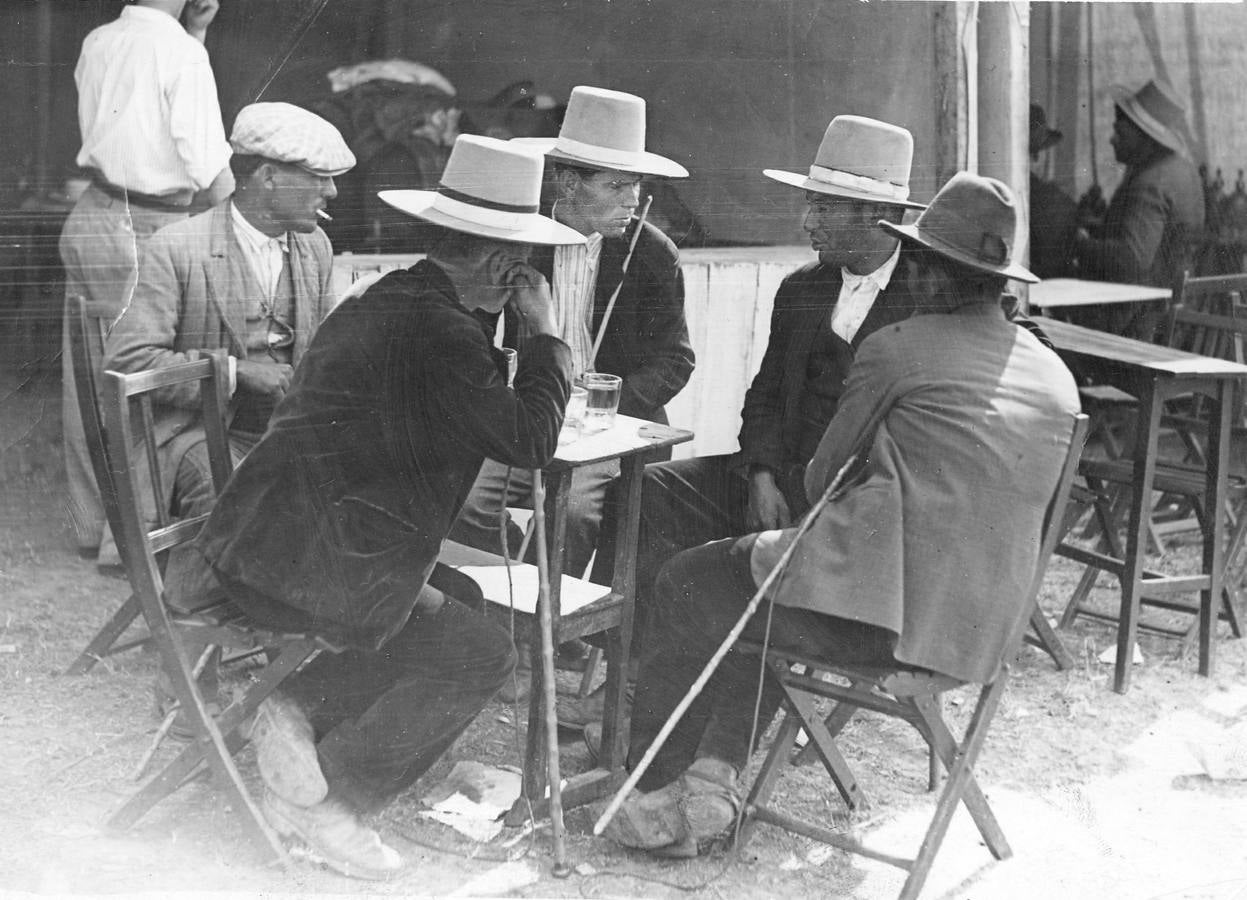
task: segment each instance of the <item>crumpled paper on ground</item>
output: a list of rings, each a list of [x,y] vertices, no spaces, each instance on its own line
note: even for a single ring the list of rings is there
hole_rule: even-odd
[[[445,824],[475,841],[486,842],[497,836],[503,828],[502,817],[521,794],[521,777],[519,773],[472,761],[459,761],[454,766],[448,776],[423,797],[421,802],[431,808],[420,811],[420,815]]]
[[[1247,780],[1247,721],[1228,729],[1215,740],[1208,740],[1198,743],[1188,743],[1188,748],[1208,777],[1214,781]]]

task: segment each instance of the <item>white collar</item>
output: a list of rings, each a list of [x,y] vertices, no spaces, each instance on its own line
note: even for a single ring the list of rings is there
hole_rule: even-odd
[[[134,5],[127,5],[121,12],[122,17],[144,21],[164,27],[166,26],[174,28],[184,36],[186,33],[178,19],[171,15],[159,9]]]
[[[843,284],[852,290],[857,288],[865,281],[871,281],[880,292],[887,289],[898,262],[901,248],[899,242],[888,260],[875,270],[864,275],[858,275],[842,267],[841,271]]]
[[[231,216],[236,228],[252,247],[261,248],[274,240],[279,244],[283,252],[289,252],[289,233],[285,232],[277,237],[271,237],[261,231],[251,224],[241,212],[231,199],[230,204]]]

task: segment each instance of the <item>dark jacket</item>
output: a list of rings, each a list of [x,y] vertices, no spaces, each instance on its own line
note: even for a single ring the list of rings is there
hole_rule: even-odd
[[[1190,264],[1189,241],[1203,228],[1205,217],[1203,187],[1193,164],[1179,153],[1163,152],[1144,163],[1128,168],[1108,207],[1100,236],[1080,242],[1078,248],[1081,277],[1106,281],[1171,287]]]
[[[635,218],[623,237],[604,241],[599,260],[591,334],[595,337],[613,291],[623,282],[595,364],[595,371],[618,375],[623,379],[619,410],[620,414],[666,423],[665,405],[687,384],[695,364],[684,313],[684,288],[677,247],[658,229],[647,222],[638,240],[627,273],[621,278],[622,266],[638,222]],[[534,254],[533,265],[549,279],[553,268],[553,250],[547,249]],[[508,316],[505,344],[515,346],[513,317]]]
[[[197,544],[224,581],[248,588],[234,597],[254,620],[272,627],[312,630],[336,642],[363,649],[376,649],[404,625],[485,456],[514,466],[541,467],[553,457],[569,393],[570,353],[564,342],[543,335],[530,340],[511,389],[506,386],[506,363],[481,321],[463,307],[442,271],[427,261],[384,277],[359,297],[345,301],[323,322],[266,434],[232,476]]]
[[[767,348],[758,372],[746,394],[741,414],[740,449],[737,461],[744,472],[752,465],[771,467],[791,502],[804,509],[803,472],[808,461],[799,450],[804,430],[810,427],[799,412],[816,335],[829,329],[829,322],[842,285],[841,268],[813,262],[786,277],[776,293]],[[832,334],[833,365],[839,372],[840,393],[860,342],[880,328],[907,318],[914,313],[915,305],[905,285],[904,250],[888,286],[878,297],[850,344]],[[824,408],[825,421],[816,425],[822,431],[835,413],[836,398]]]

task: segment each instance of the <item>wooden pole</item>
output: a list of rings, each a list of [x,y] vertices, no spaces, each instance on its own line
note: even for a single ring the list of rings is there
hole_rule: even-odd
[[[933,137],[935,144],[936,187],[942,186],[955,172],[968,167],[968,98],[967,69],[962,39],[971,20],[967,4],[957,3],[939,4],[934,17],[935,99],[937,114],[937,126]]]

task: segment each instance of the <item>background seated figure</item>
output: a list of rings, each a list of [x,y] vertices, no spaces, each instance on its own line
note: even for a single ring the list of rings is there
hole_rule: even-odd
[[[843,495],[820,510],[773,596],[772,645],[835,662],[912,665],[976,683],[993,679],[1004,643],[1030,611],[1024,602],[1035,567],[1042,520],[1066,454],[1070,417],[1079,410],[1076,388],[1066,366],[1029,331],[1006,320],[999,301],[1006,279],[1037,280],[1010,259],[1016,216],[1013,196],[1004,183],[961,172],[948,182],[914,226],[880,225],[910,245],[905,275],[919,307],[913,317],[881,329],[861,343],[840,404],[805,474],[806,496],[816,501],[847,462],[858,454],[858,467]],[[699,843],[730,826],[741,804],[738,778],[747,763],[754,699],[762,691],[760,728],[765,728],[780,705],[781,689],[760,679],[758,659],[730,652],[656,757],[634,792],[606,832],[618,842],[668,855],[696,855]],[[711,543],[678,554],[657,578],[654,621],[644,646],[631,729],[630,764],[640,759],[796,532],[791,527]],[[744,631],[747,638],[761,639],[767,618],[761,611]]]

